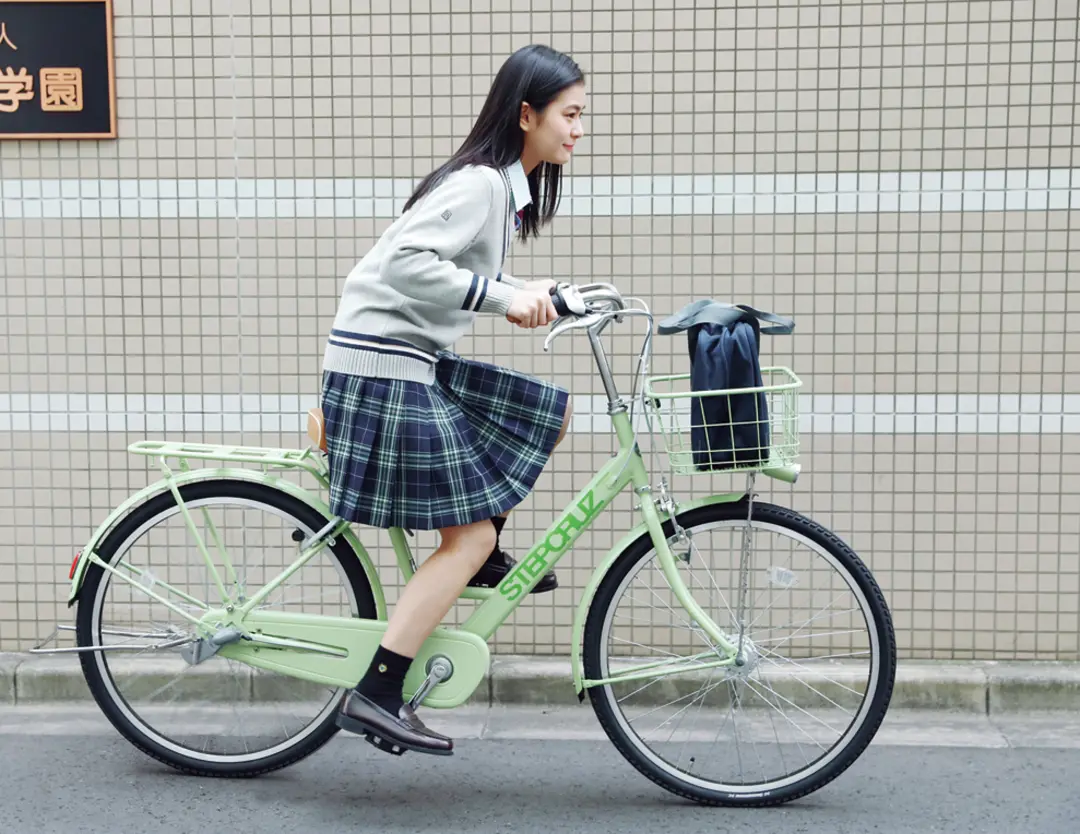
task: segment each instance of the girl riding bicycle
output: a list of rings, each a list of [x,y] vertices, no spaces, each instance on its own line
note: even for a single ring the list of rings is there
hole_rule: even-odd
[[[500,271],[515,231],[525,241],[552,220],[558,203],[561,171],[583,133],[584,75],[573,59],[545,46],[532,45],[515,52],[500,69],[472,131],[451,159],[423,179],[397,219],[347,277],[325,353],[322,398],[329,461],[331,510],[342,518],[371,527],[439,530],[441,543],[404,588],[368,670],[346,700],[336,721],[347,731],[375,735],[407,749],[446,755],[452,753],[453,740],[429,730],[402,699],[404,678],[416,654],[467,585],[494,588],[515,564],[498,543],[508,512],[528,495],[556,445],[564,438],[570,418],[569,394],[562,388],[495,365],[463,359],[447,349],[469,329],[478,313],[497,314],[525,329],[544,326],[558,318],[550,294],[553,280],[525,282]],[[557,578],[549,572],[533,592],[554,590]]]

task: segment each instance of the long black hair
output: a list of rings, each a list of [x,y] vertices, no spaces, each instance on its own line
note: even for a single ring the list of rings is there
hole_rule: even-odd
[[[539,115],[567,87],[584,81],[584,75],[579,66],[568,56],[544,45],[534,44],[518,50],[510,56],[497,73],[482,109],[469,135],[450,159],[422,180],[404,207],[405,212],[451,172],[470,165],[485,165],[498,169],[505,167],[520,159],[524,146],[524,134],[520,126],[521,104],[526,101]],[[523,241],[538,234],[540,226],[549,223],[558,207],[562,165],[541,162],[527,175],[532,202],[524,209],[519,235]]]

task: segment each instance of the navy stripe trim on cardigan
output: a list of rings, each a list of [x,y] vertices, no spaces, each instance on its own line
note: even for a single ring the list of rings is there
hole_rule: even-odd
[[[472,310],[472,303],[475,296],[480,278],[481,277],[474,273],[472,278],[472,282],[461,309],[466,310]]]
[[[376,342],[387,345],[394,345],[412,349],[428,355],[435,359],[435,354],[425,350],[405,340],[392,337],[375,335],[368,333],[347,331],[339,328],[332,328],[331,335],[352,339],[360,339],[372,342]]]
[[[354,344],[342,342],[331,337],[328,342],[333,345],[341,347],[364,351],[381,355],[397,356],[424,362],[433,366],[436,364],[434,360],[429,360],[414,353],[403,350],[399,350],[391,348],[381,348],[366,346],[359,346]]]
[[[416,346],[404,340],[370,334],[350,332],[335,328],[331,330],[330,343],[343,347],[404,356],[417,359],[433,365],[438,361],[437,355]]]

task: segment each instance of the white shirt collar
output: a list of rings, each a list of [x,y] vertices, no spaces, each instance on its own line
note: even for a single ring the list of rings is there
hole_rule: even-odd
[[[526,173],[519,159],[504,169],[508,177],[516,210],[519,211],[532,202],[532,198]]]

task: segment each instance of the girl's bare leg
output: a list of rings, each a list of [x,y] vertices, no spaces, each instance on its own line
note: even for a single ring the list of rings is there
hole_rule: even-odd
[[[456,601],[470,579],[480,567],[495,546],[496,538],[495,528],[489,520],[439,530],[442,540],[438,549],[424,561],[406,585],[394,609],[381,643],[383,647],[406,657],[415,657],[423,643],[439,624]]]

